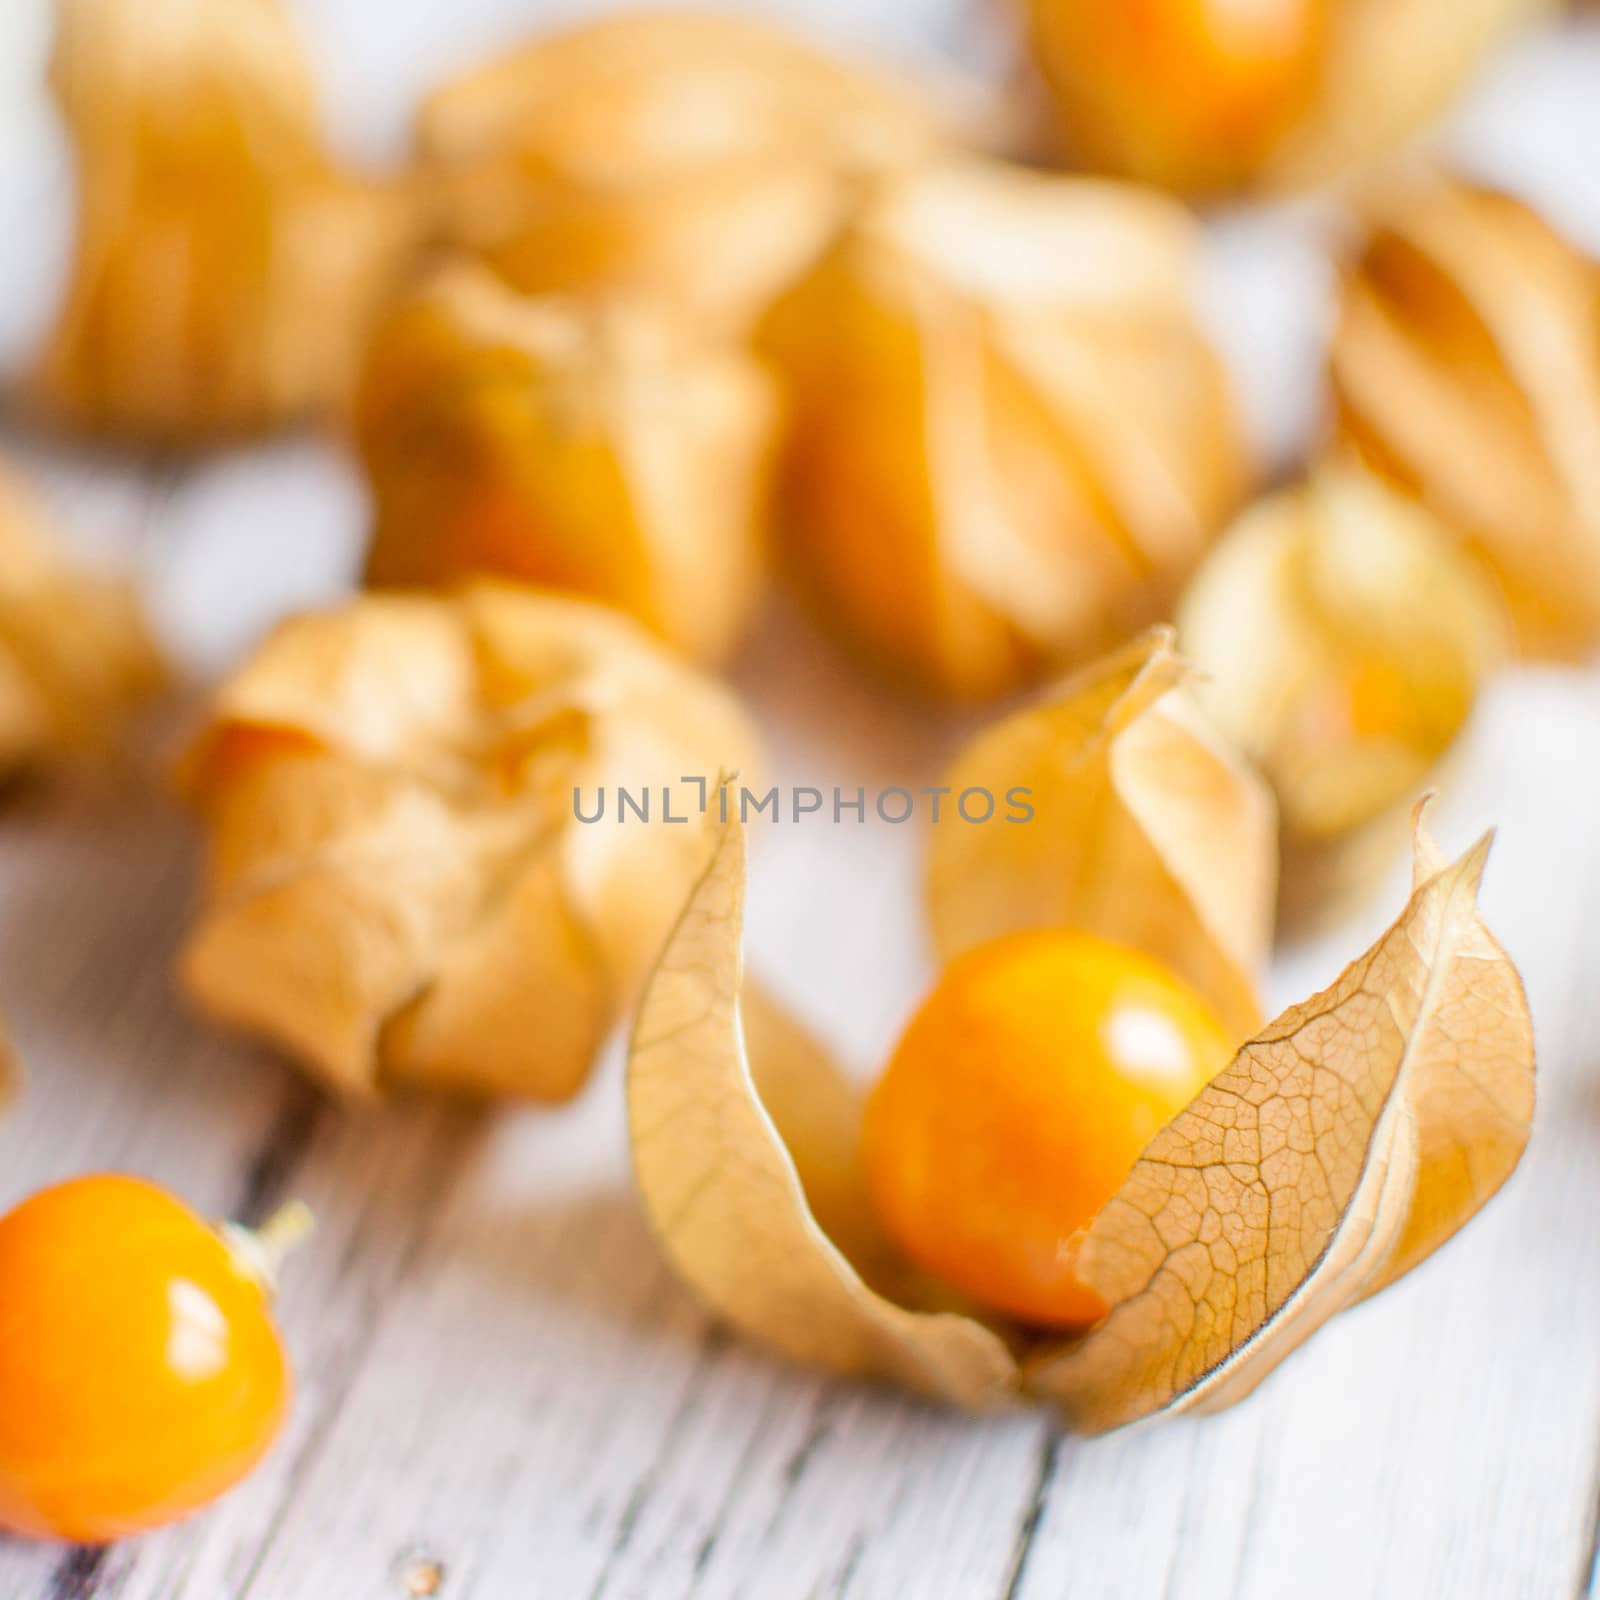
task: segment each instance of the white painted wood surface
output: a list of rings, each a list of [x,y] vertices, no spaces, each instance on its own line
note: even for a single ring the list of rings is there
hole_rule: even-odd
[[[1251,1400],[1222,1418],[1149,1427],[1093,1444],[1063,1438],[1036,1414],[980,1422],[784,1367],[712,1327],[663,1269],[628,1193],[616,1059],[572,1108],[477,1114],[422,1105],[359,1113],[326,1105],[285,1066],[186,1018],[167,975],[192,888],[193,838],[157,784],[26,794],[0,820],[0,1000],[32,1072],[26,1099],[0,1130],[0,1207],[48,1180],[109,1164],[160,1177],[207,1211],[254,1214],[292,1190],[317,1208],[322,1228],[289,1273],[281,1310],[302,1382],[289,1432],[259,1475],[208,1516],[102,1555],[0,1541],[0,1600],[398,1600],[434,1579],[445,1600],[650,1596],[1248,1597],[1560,1597],[1591,1592],[1600,1465],[1600,672],[1510,674],[1489,698],[1440,822],[1449,844],[1499,823],[1486,911],[1526,974],[1538,1026],[1542,1076],[1537,1131],[1522,1171],[1480,1222],[1400,1286],[1328,1328]],[[88,547],[138,566],[168,637],[201,680],[284,610],[337,591],[355,572],[365,513],[359,483],[335,452],[305,440],[164,469],[16,440]],[[874,825],[787,831],[762,841],[754,894],[756,960],[867,1071],[927,977],[911,830]],[[541,18],[586,8],[488,0],[302,0],[341,142],[374,157],[396,149],[407,106],[426,80]],[[861,688],[800,622],[780,612],[737,673],[774,738],[784,779],[818,784],[931,781],[952,733]],[[1532,43],[1503,62],[1451,135],[1479,166],[1531,193],[1600,247],[1600,34],[1576,29]],[[1284,455],[1316,417],[1316,348],[1328,291],[1313,212],[1226,219],[1214,305],[1264,441]],[[67,170],[40,92],[41,0],[0,5],[0,357],[14,361],[46,317],[68,235]],[[785,6],[829,31],[889,45],[995,52],[959,0],[816,0]],[[1304,995],[1364,941],[1383,910],[1279,961],[1274,998]]]

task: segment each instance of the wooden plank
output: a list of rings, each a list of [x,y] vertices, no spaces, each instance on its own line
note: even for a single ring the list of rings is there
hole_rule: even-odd
[[[1600,864],[1592,831],[1600,773],[1600,684],[1592,674],[1521,674],[1496,693],[1443,829],[1454,844],[1491,819],[1505,825],[1487,886],[1490,917],[1528,974],[1544,1065],[1536,1143],[1510,1192],[1468,1234],[1404,1285],[1328,1329],[1250,1403],[1219,1419],[1154,1427],[1096,1443],[1062,1439],[1036,1415],[975,1422],[887,1393],[798,1373],[715,1331],[664,1269],[628,1192],[616,1059],[572,1108],[481,1116],[421,1105],[364,1113],[327,1109],[289,1070],[185,1017],[168,982],[193,870],[192,834],[155,783],[24,795],[0,828],[0,999],[33,1070],[28,1097],[0,1130],[0,1206],[66,1172],[116,1164],[176,1183],[207,1212],[256,1212],[293,1189],[317,1206],[322,1227],[288,1275],[281,1313],[302,1379],[283,1443],[249,1484],[195,1523],[101,1554],[0,1541],[0,1594],[8,1600],[395,1600],[434,1569],[444,1600],[520,1600],[546,1594],[1143,1596],[1559,1595],[1591,1588],[1600,1497],[1600,1288],[1594,1196]],[[349,467],[323,447],[303,443],[213,458],[185,475],[154,475],[113,459],[31,450],[91,551],[134,559],[187,663],[214,671],[277,612],[335,591],[352,573],[365,510]],[[869,1072],[927,974],[912,831],[848,826],[761,839],[751,939],[776,984]],[[779,612],[740,675],[776,738],[772,778],[820,786],[931,781],[957,731],[865,691],[792,616]],[[498,0],[403,8],[376,30],[369,0],[304,5],[337,123],[353,147],[393,148],[410,94],[453,50],[468,55],[526,26],[527,7]],[[1463,135],[1476,150],[1506,150],[1510,177],[1555,173],[1566,214],[1596,235],[1574,128],[1594,128],[1589,77],[1563,45],[1509,74]],[[1282,362],[1258,384],[1255,411],[1272,419],[1290,387],[1303,395],[1316,305],[1301,218],[1240,227],[1234,341],[1243,363]],[[774,8],[887,44],[968,38],[969,13],[954,1],[878,9],[774,2]],[[1330,974],[1365,932],[1355,925],[1280,962],[1274,987],[1288,999]],[[1279,275],[1296,280],[1297,309],[1272,296]],[[1522,113],[1548,85],[1560,112]]]

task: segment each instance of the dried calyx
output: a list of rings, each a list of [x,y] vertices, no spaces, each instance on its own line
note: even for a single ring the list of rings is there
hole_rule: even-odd
[[[1479,920],[1474,904],[1488,841],[1448,863],[1418,826],[1414,891],[1396,922],[1327,989],[1264,1026],[1244,1024],[1234,1059],[1156,1134],[1074,1246],[1076,1279],[1106,1312],[1076,1339],[974,1309],[901,1257],[878,1226],[862,1168],[862,1099],[824,1049],[745,978],[741,945],[745,881],[743,833],[733,819],[714,829],[714,851],[643,997],[632,1042],[628,1081],[634,1167],[644,1202],[669,1260],[720,1315],[791,1358],[842,1373],[886,1377],[963,1406],[988,1409],[1026,1395],[1056,1405],[1073,1426],[1096,1433],[1163,1411],[1214,1409],[1240,1398],[1328,1318],[1406,1273],[1468,1220],[1514,1168],[1527,1137],[1533,1090],[1532,1030],[1517,973]],[[1129,939],[1127,901],[1141,900],[1145,921],[1132,939],[1217,1006],[1236,1002],[1237,962],[1261,954],[1261,909],[1228,920],[1227,881],[1271,889],[1270,807],[1182,703],[1181,672],[1159,637],[1085,675],[990,735],[1032,750],[1068,798],[1077,773],[1094,797],[1072,821],[1092,824],[1079,837],[1041,804],[1035,829],[1050,842],[1008,889],[964,883],[992,862],[947,856],[934,883],[949,946],[973,935],[1059,924]],[[1050,879],[1049,908],[1032,884]],[[1017,842],[1018,868],[1037,846]]]
[[[342,401],[367,319],[422,230],[417,191],[408,183],[381,185],[345,174],[332,163],[321,143],[310,76],[290,20],[276,0],[166,0],[155,13],[140,0],[68,0],[59,10],[52,78],[77,158],[79,204],[75,258],[64,308],[30,381],[33,404],[55,421],[148,444],[178,446],[267,429]]]
[[[440,183],[451,242],[487,257],[510,281],[529,291],[599,287],[656,293],[711,324],[740,329],[814,257],[836,225],[853,183],[861,176],[921,159],[972,120],[934,91],[828,55],[771,24],[713,13],[638,13],[589,23],[493,61],[434,91],[418,115],[420,155]]]
[[[591,605],[506,586],[476,586],[451,597],[368,598],[284,624],[219,690],[207,726],[186,761],[184,786],[210,831],[204,902],[183,954],[181,976],[191,999],[211,1016],[279,1042],[332,1088],[357,1094],[406,1085],[480,1095],[562,1098],[582,1085],[600,1043],[644,973],[709,848],[697,827],[663,825],[581,826],[574,794],[619,785],[638,793],[670,783],[676,817],[693,816],[697,788],[678,776],[752,768],[753,733],[728,692],[671,660],[626,620]]]
[[[1373,160],[1413,135],[1444,110],[1501,41],[1519,25],[1554,8],[1551,0],[1263,0],[1244,6],[1224,0],[1148,0],[1135,8],[1122,0],[1027,0],[1033,54],[1058,150],[1077,164],[1194,193],[1305,186]]]
[[[1491,584],[1461,553],[1458,540],[1424,510],[1349,463],[1329,463],[1304,483],[1275,493],[1247,512],[1210,555],[1183,596],[1178,625],[1182,648],[1201,674],[1197,692],[1217,724],[1266,776],[1277,795],[1282,835],[1282,888],[1284,920],[1300,929],[1327,920],[1375,886],[1405,844],[1409,807],[1456,745],[1485,681],[1504,658],[1507,627]]]
[[[125,714],[160,690],[167,675],[130,584],[79,570],[57,549],[43,513],[23,484],[0,464],[0,778],[65,759],[102,756],[114,749]]]
[[[377,522],[367,576],[374,583],[437,584],[478,572],[517,578],[615,605],[693,659],[715,663],[730,654],[763,591],[770,472],[778,409],[772,381],[746,353],[656,302],[638,299],[523,298],[471,263],[443,270],[389,313],[367,354],[356,408],[357,432],[376,498]]]
[[[888,676],[940,697],[977,701],[1008,692],[1125,639],[1161,615],[1244,490],[1249,471],[1224,370],[1192,308],[1199,244],[1193,223],[1171,202],[1125,185],[1044,177],[997,163],[969,160],[936,164],[878,185],[813,272],[771,312],[761,340],[789,386],[793,416],[784,477],[786,560],[823,615]]]
[[[1371,468],[1430,509],[1491,571],[1505,594],[1524,654],[1574,660],[1600,646],[1600,358],[1600,268],[1516,199],[1445,175],[1402,180],[1373,203],[1374,229],[1347,276],[1331,359],[1341,437]]]

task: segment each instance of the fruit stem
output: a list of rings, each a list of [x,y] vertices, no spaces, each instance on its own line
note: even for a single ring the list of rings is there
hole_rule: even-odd
[[[278,1272],[287,1256],[314,1230],[315,1220],[311,1209],[301,1200],[291,1200],[278,1208],[258,1228],[252,1229],[236,1223],[223,1222],[218,1229],[240,1270],[254,1281],[269,1298],[276,1295]]]
[[[275,1274],[288,1255],[314,1231],[315,1219],[310,1207],[303,1201],[296,1199],[286,1203],[273,1212],[261,1226],[254,1230],[255,1240],[268,1266]]]

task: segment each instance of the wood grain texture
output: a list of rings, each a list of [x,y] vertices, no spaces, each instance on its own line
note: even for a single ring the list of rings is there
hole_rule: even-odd
[[[1121,1597],[1559,1597],[1592,1593],[1600,1475],[1600,673],[1515,673],[1493,693],[1437,826],[1447,847],[1499,823],[1484,912],[1527,975],[1543,1069],[1534,1141],[1521,1173],[1481,1219],[1413,1277],[1328,1328],[1246,1404],[1219,1418],[1147,1427],[1091,1444],[1063,1438],[1037,1414],[974,1422],[877,1388],[839,1384],[783,1366],[717,1331],[664,1270],[626,1185],[618,1062],[613,1058],[574,1107],[480,1115],[419,1104],[361,1113],[329,1107],[282,1065],[185,1017],[168,976],[192,890],[194,839],[162,789],[158,759],[107,789],[61,786],[16,795],[0,825],[0,999],[30,1072],[26,1097],[0,1129],[0,1207],[64,1174],[111,1165],[161,1177],[207,1211],[257,1213],[291,1191],[313,1203],[322,1226],[288,1275],[280,1310],[302,1381],[289,1432],[261,1472],[214,1511],[186,1526],[99,1554],[0,1541],[0,1600],[403,1600],[431,1576],[445,1600],[762,1596]],[[136,565],[166,631],[197,678],[220,667],[277,613],[339,591],[355,570],[366,510],[349,466],[321,444],[293,441],[170,470],[17,442],[88,548]],[[756,842],[750,926],[755,964],[865,1071],[881,1056],[928,971],[914,831],[874,824],[773,831]],[[862,689],[801,621],[780,613],[738,671],[777,744],[777,778],[820,785],[931,781],[959,734]],[[302,5],[342,138],[355,149],[392,149],[410,96],[430,77],[562,7],[479,0],[380,8],[371,0]],[[1310,385],[1324,285],[1316,219],[1299,212],[1228,221],[1216,311],[1264,436],[1283,450],[1316,407]],[[1587,170],[1600,136],[1600,39],[1592,29],[1508,60],[1460,126],[1463,147],[1600,241],[1600,201]],[[22,349],[66,205],[46,120],[22,110],[0,124],[0,353]],[[978,48],[971,8],[949,0],[865,6],[821,0],[786,9],[880,43]],[[1398,874],[1386,907],[1278,963],[1274,998],[1297,999],[1331,975],[1400,901]],[[5,85],[28,27],[14,1],[0,12]]]

